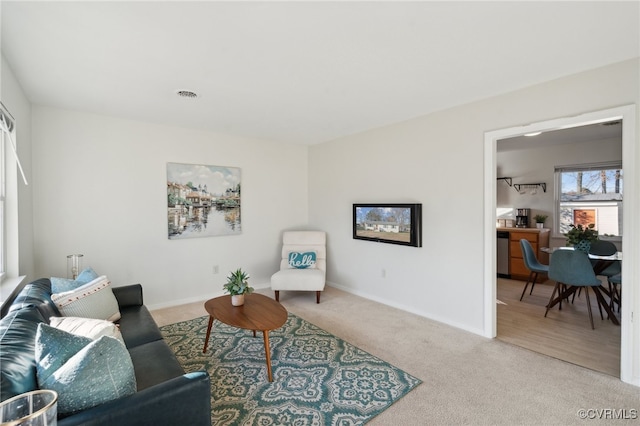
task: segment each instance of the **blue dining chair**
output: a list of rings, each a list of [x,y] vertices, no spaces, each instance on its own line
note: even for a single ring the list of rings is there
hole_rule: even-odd
[[[601,240],[597,240],[592,242],[589,250],[589,254],[603,256],[611,256],[616,254],[618,250],[614,243],[610,241]],[[609,278],[613,276],[621,273],[621,265],[619,261],[615,261],[598,274]],[[598,262],[598,260],[591,260],[592,265],[596,265]]]
[[[611,241],[599,240],[591,242],[589,250],[589,255],[607,256],[611,256],[617,253],[617,247]],[[597,275],[606,277],[608,282],[610,292],[612,286],[610,278],[621,273],[621,265],[620,261],[615,261],[602,270],[597,272]],[[590,261],[594,269],[599,269],[598,266],[600,260],[592,259]],[[575,298],[575,292],[571,301],[573,302]],[[578,298],[582,292],[578,291]],[[612,292],[609,296],[613,298]]]
[[[549,269],[548,265],[541,264],[538,260],[532,246],[529,241],[525,239],[521,239],[520,242],[524,262],[526,267],[530,272],[528,279],[521,294],[520,301],[522,300],[530,281],[531,283],[530,295],[531,295],[539,273],[547,274]]]
[[[586,252],[575,250],[557,250],[552,253],[549,266],[549,278],[557,282],[556,283],[544,316],[546,317],[548,312],[555,304],[560,303],[560,310],[562,299],[566,298],[579,289],[584,288],[591,327],[594,328],[592,312],[589,295],[589,288],[592,288],[598,301],[599,308],[602,303],[606,303],[599,289],[601,282],[595,275],[593,268]],[[559,292],[563,284],[569,287],[565,291]],[[555,299],[556,292],[560,295]]]

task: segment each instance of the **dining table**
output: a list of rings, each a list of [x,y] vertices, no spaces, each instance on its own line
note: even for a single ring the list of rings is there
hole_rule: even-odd
[[[593,270],[596,276],[601,273],[612,264],[618,261],[622,261],[622,252],[619,251],[611,255],[597,255],[588,253],[588,258],[594,262],[592,262]],[[608,289],[601,285],[594,288],[594,292],[598,301],[599,306],[604,308],[613,324],[616,325],[620,325],[619,321],[604,298],[601,293],[605,293],[610,299],[612,296]],[[548,308],[551,308],[576,292],[576,287],[570,286],[562,292],[553,300],[549,303]],[[540,250],[550,254],[557,250],[574,250],[574,247],[564,246],[562,247],[541,247]]]

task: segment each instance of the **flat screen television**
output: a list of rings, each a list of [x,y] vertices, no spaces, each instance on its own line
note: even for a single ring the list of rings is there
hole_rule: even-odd
[[[422,217],[421,204],[371,203],[369,204],[353,204],[353,238],[363,240],[386,243],[418,247],[422,247]]]

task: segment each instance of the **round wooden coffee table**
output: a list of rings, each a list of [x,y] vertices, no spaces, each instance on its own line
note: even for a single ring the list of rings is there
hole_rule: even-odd
[[[259,294],[245,295],[245,302],[243,306],[233,306],[231,303],[231,296],[229,295],[214,298],[206,301],[204,305],[207,312],[210,316],[203,351],[206,352],[214,319],[216,319],[228,325],[244,329],[252,330],[255,338],[257,330],[263,331],[263,335],[268,378],[269,382],[273,381],[270,356],[269,331],[281,327],[287,320],[287,311],[280,303],[266,296]]]

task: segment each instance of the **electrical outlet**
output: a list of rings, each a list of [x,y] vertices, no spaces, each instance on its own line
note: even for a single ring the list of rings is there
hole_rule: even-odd
[[[218,274],[219,272],[219,267],[218,265],[214,265],[213,268],[213,274]]]

